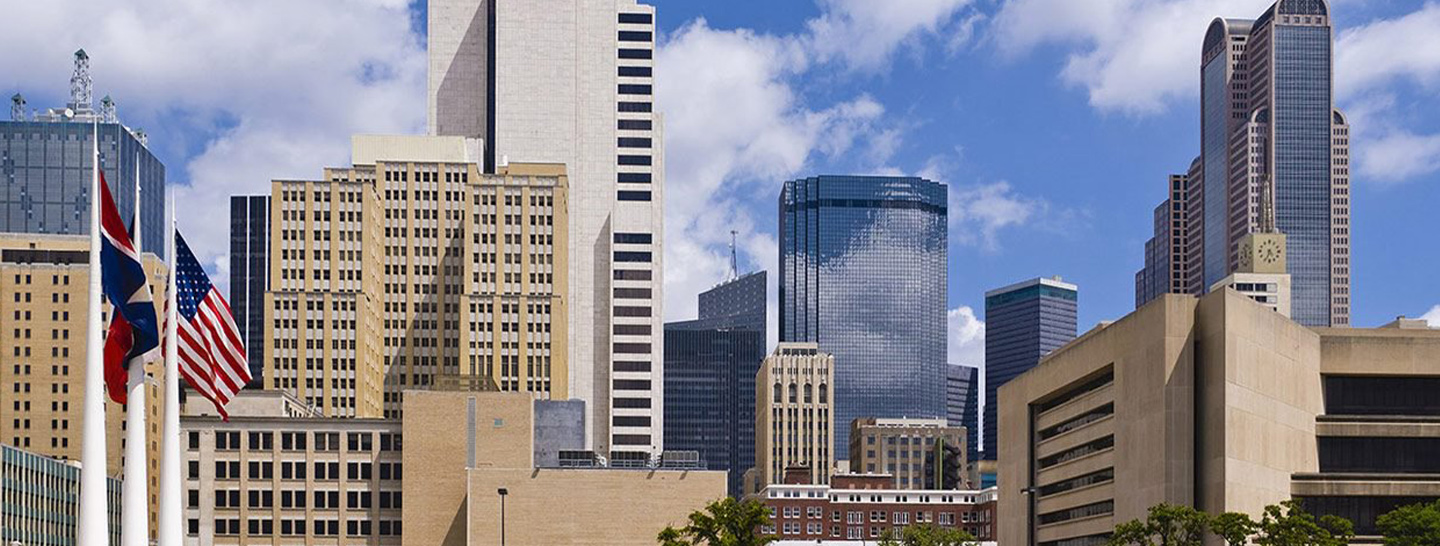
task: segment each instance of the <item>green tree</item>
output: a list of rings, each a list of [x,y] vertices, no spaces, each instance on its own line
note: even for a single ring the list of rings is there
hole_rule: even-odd
[[[1149,508],[1146,521],[1134,520],[1118,525],[1108,544],[1114,546],[1200,546],[1210,522],[1209,516],[1190,507],[1161,503]]]
[[[657,541],[662,546],[764,546],[775,541],[777,537],[761,534],[760,528],[770,522],[769,509],[761,503],[751,500],[740,502],[730,496],[711,503],[704,509],[690,514],[688,524],[681,528],[667,527],[658,534]]]
[[[1384,546],[1427,546],[1440,544],[1440,500],[1428,504],[1422,503],[1399,507],[1377,518],[1377,526],[1384,539]]]
[[[1229,546],[1245,546],[1250,538],[1257,530],[1258,525],[1248,514],[1235,512],[1226,512],[1212,518],[1209,526],[1212,533],[1219,537]]]
[[[1317,518],[1305,511],[1298,501],[1291,500],[1266,507],[1255,537],[1255,544],[1259,546],[1346,546],[1353,535],[1353,523],[1343,518],[1328,515]]]
[[[904,527],[902,531],[888,530],[883,533],[879,545],[884,546],[971,546],[976,544],[976,538],[965,531],[958,529],[945,529],[926,524],[918,524]]]

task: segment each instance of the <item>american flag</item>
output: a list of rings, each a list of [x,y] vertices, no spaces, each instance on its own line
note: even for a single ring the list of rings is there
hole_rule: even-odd
[[[178,231],[175,235],[177,326],[178,370],[191,387],[214,404],[221,417],[229,419],[224,407],[252,378],[248,368],[244,345],[228,304],[214,287]]]

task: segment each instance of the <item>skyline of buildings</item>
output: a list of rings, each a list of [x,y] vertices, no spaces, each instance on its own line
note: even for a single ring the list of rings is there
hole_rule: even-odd
[[[985,295],[985,329],[984,408],[981,423],[981,459],[994,460],[997,453],[997,391],[1007,382],[1030,370],[1048,353],[1074,339],[1077,333],[1078,287],[1057,277],[1035,278],[988,291]]]
[[[944,417],[947,355],[946,314],[948,267],[948,185],[915,177],[856,176],[818,176],[787,181],[779,194],[778,300],[781,342],[812,342],[835,356],[835,451],[842,453],[849,450],[849,423],[859,417]]]

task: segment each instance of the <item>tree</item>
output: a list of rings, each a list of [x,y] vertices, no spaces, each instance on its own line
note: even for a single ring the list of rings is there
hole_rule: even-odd
[[[1346,546],[1353,535],[1353,524],[1346,519],[1329,515],[1316,518],[1304,510],[1299,501],[1289,500],[1276,505],[1267,506],[1258,527],[1254,543],[1259,546]]]
[[[1162,503],[1150,507],[1146,521],[1134,520],[1123,523],[1117,526],[1108,544],[1112,546],[1200,546],[1210,522],[1209,516],[1190,507]]]
[[[775,541],[777,537],[760,534],[761,527],[770,522],[769,509],[764,505],[754,500],[738,501],[730,496],[707,505],[705,509],[690,514],[688,524],[681,528],[667,527],[658,534],[657,541],[662,546],[764,546]]]
[[[1384,546],[1423,546],[1440,544],[1440,500],[1428,504],[1422,503],[1399,507],[1377,518],[1377,526],[1384,539]]]
[[[902,531],[896,533],[893,529],[885,531],[880,540],[880,546],[971,546],[976,544],[976,538],[965,531],[958,529],[945,529],[926,524],[918,524],[904,527]]]
[[[1227,512],[1211,518],[1210,527],[1211,532],[1220,538],[1229,546],[1245,546],[1250,538],[1257,530],[1258,524],[1247,514],[1235,512]]]

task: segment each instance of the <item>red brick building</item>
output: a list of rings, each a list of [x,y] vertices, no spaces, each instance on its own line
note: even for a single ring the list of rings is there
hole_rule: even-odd
[[[981,541],[992,541],[995,531],[996,488],[975,491],[959,490],[902,490],[894,488],[894,477],[887,474],[841,474],[833,476],[830,485],[810,485],[794,479],[787,470],[786,483],[767,486],[755,498],[769,507],[772,522],[762,530],[783,540],[867,541],[876,540],[888,529],[900,529],[908,525],[924,523],[944,528],[965,529]]]

